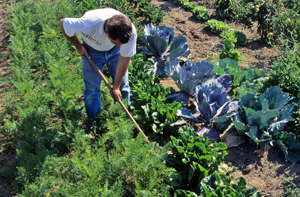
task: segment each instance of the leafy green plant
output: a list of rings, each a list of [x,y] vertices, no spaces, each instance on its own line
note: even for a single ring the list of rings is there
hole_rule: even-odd
[[[237,178],[233,184],[232,181],[230,177],[219,172],[214,172],[214,173],[205,178],[201,181],[201,196],[212,196],[216,197],[221,196],[236,196],[257,197],[262,197],[261,193],[257,191],[256,192],[256,187],[252,187],[248,189],[246,187],[246,182],[244,178],[242,177]]]
[[[289,121],[295,120],[291,117],[291,113],[296,104],[297,103],[289,103],[290,99],[288,93],[283,93],[278,86],[273,86],[268,89],[261,95],[257,96],[253,93],[249,93],[241,97],[241,101],[239,103],[240,110],[238,114],[233,119],[234,126],[238,133],[242,135],[246,134],[252,141],[261,145],[261,147],[269,145],[275,145],[279,147],[285,155],[286,160],[292,161],[290,163],[295,163],[300,160],[299,149],[300,142],[295,141],[296,136],[292,133],[281,132],[284,128],[285,124]]]
[[[134,57],[129,68],[130,74],[129,78],[130,80],[130,85],[132,86],[131,95],[131,99],[130,108],[133,110],[135,119],[139,122],[140,126],[144,129],[149,129],[149,124],[152,131],[156,133],[165,132],[168,125],[178,119],[176,113],[177,109],[181,108],[181,104],[178,102],[167,103],[166,96],[174,89],[170,87],[164,88],[157,77],[153,78],[153,59],[147,59],[146,61],[142,54],[138,54],[134,56]]]
[[[174,0],[174,4],[177,5],[181,6],[182,5],[189,2],[189,0]]]
[[[265,71],[261,71],[257,68],[253,69],[245,69],[245,68],[238,72],[234,73],[232,79],[233,77],[233,81],[232,86],[233,86],[232,91],[230,94],[233,98],[238,99],[239,99],[244,95],[248,93],[262,93],[263,91],[264,83],[269,77]]]
[[[137,30],[142,30],[140,22],[142,21],[144,22],[153,23],[159,25],[163,20],[164,15],[165,17],[165,12],[159,7],[149,2],[152,2],[148,0],[138,0],[140,1],[134,0],[122,1],[114,0],[110,0],[105,2],[105,6],[110,7],[112,7],[118,10],[128,16],[134,23],[137,28]],[[140,36],[140,31],[137,31],[139,34]],[[138,15],[140,17],[135,17]]]
[[[264,82],[269,78],[266,72],[265,71],[261,71],[256,68],[254,69],[247,69],[243,68],[241,71],[237,61],[227,58],[224,59],[221,59],[214,63],[213,62],[215,74],[220,75],[226,74],[230,76],[232,80],[232,88],[230,92],[228,94],[231,98],[238,99],[239,99],[244,95],[248,93],[259,93],[263,92]]]
[[[184,59],[188,58],[190,55],[190,51],[188,47],[187,41],[185,37],[181,36],[174,37],[174,33],[173,28],[168,27],[164,26],[157,26],[152,24],[148,24],[144,30],[145,35],[138,38],[138,42],[145,47],[142,53],[150,56],[154,56],[155,76],[162,76],[165,72],[165,58],[170,57],[176,58],[177,57]]]
[[[182,107],[180,103],[175,101],[171,103],[166,103],[165,101],[165,97],[156,97],[158,98],[151,97],[151,102],[146,104],[146,105],[141,107],[144,109],[145,115],[148,120],[152,126],[153,132],[158,133],[163,132],[164,127],[174,122],[179,119],[178,118],[176,114],[178,108],[179,109]]]
[[[199,20],[204,21],[208,20],[209,16],[209,13],[207,9],[205,8],[207,7],[197,7],[193,9],[192,12],[193,17]]]
[[[221,50],[220,59],[228,58],[227,57],[236,61],[241,61],[242,59],[242,57],[239,51],[234,49],[235,47],[235,43],[237,42],[237,38],[235,36],[233,31],[226,31],[222,34],[224,46],[222,52]]]
[[[142,17],[146,17],[145,18],[146,21],[147,19],[152,23],[158,25],[163,21],[163,17],[165,16],[165,12],[160,8],[162,7],[158,7],[153,4],[145,4],[147,5],[142,8],[140,8],[140,12]]]
[[[247,38],[245,34],[237,30],[230,29],[232,30],[229,31],[233,31],[235,36],[237,40],[237,44],[244,46],[246,45]]]
[[[230,29],[229,28],[224,22],[216,20],[217,19],[212,19],[205,22],[205,26],[204,27],[209,30],[213,32],[213,33],[217,35],[221,35],[221,33],[226,32]]]
[[[239,72],[240,68],[240,67],[237,61],[233,60],[229,58],[224,58],[212,63],[214,67],[214,73],[218,75],[221,75],[226,74],[230,76],[231,76],[232,80],[234,80],[233,75],[238,72]]]
[[[151,0],[128,0],[128,2],[136,8],[142,8],[146,6],[147,6],[147,4],[151,3]]]
[[[281,197],[295,197],[300,196],[300,188],[295,185],[290,179],[286,178],[282,178],[283,181],[282,184],[283,185],[285,190],[281,195]]]
[[[234,100],[227,100],[227,93],[231,88],[231,81],[230,77],[226,75],[223,75],[217,78],[215,77],[210,78],[202,84],[197,86],[194,97],[195,110],[190,111],[186,108],[183,108],[177,111],[177,115],[197,123],[203,123],[202,128],[195,132],[198,135],[203,135],[217,141],[219,137],[218,130],[223,131],[229,126],[231,121],[230,118],[235,115],[238,108],[238,101]]]
[[[194,3],[187,1],[188,2],[184,2],[182,5],[183,8],[186,9],[191,12],[196,8],[196,5]]]
[[[228,15],[228,10],[230,3],[231,5],[231,0],[217,0],[216,2],[215,0],[216,12],[217,16],[218,16],[222,18],[226,18]]]
[[[168,182],[168,178],[173,173],[172,169],[166,167],[163,161],[167,155],[168,145],[163,148],[150,144],[146,144],[144,137],[140,135],[135,139],[132,138],[134,125],[127,118],[124,121],[125,113],[115,119],[117,120],[107,122],[109,132],[100,137],[98,142],[91,148],[91,136],[85,134],[82,130],[76,131],[72,146],[75,150],[67,157],[47,157],[43,165],[39,175],[34,182],[26,184],[24,191],[18,196],[47,195],[51,193],[51,195],[74,196],[130,196],[156,196],[160,194],[166,196],[170,196]],[[122,111],[120,105],[117,110]]]
[[[212,140],[201,136],[195,136],[193,128],[184,126],[180,131],[179,129],[180,134],[178,138],[171,136],[171,142],[172,154],[167,157],[166,159],[168,166],[175,168],[177,171],[172,178],[172,185],[174,189],[182,189],[191,191],[200,194],[200,184],[203,179],[217,171],[220,163],[223,162],[224,156],[227,155],[226,149],[228,149],[224,143],[216,143]]]
[[[89,0],[74,0],[74,3],[77,3],[78,7],[83,11],[85,12],[93,9],[98,9],[105,6],[103,6],[103,5],[105,1],[103,0],[95,0],[97,1]]]

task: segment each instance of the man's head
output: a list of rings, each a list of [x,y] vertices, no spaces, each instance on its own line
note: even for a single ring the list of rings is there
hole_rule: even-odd
[[[111,41],[115,41],[118,43],[123,44],[127,43],[132,35],[133,35],[132,30],[132,23],[130,19],[126,16],[122,14],[118,14],[120,15],[115,15],[108,19],[105,25],[105,31],[108,35]],[[113,42],[113,44],[117,45],[119,44],[117,44]]]

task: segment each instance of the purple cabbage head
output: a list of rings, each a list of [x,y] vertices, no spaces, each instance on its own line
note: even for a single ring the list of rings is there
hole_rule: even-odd
[[[224,129],[228,127],[230,123],[230,117],[236,115],[236,111],[238,108],[238,101],[233,100],[227,101],[227,93],[230,89],[227,84],[231,84],[231,79],[228,75],[223,75],[219,77],[214,77],[206,81],[201,85],[197,86],[194,97],[195,100],[196,112],[192,113],[186,108],[182,108],[177,111],[177,115],[193,121],[197,123],[205,123],[206,130],[203,128],[196,132],[198,134],[202,134],[203,130],[207,132],[205,136],[212,138],[212,139],[217,140],[218,132],[210,127],[213,127],[220,130]]]

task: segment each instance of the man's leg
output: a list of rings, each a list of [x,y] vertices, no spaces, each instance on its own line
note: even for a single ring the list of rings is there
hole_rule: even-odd
[[[119,47],[115,46],[114,48],[109,51],[106,52],[106,61],[107,67],[111,77],[112,77],[114,83],[114,80],[116,72],[117,65],[120,55],[120,51]],[[127,101],[129,104],[130,100],[130,89],[128,77],[128,69],[127,71],[121,82],[120,86],[120,90],[122,94],[122,98],[124,99],[127,98]]]
[[[91,127],[93,122],[98,114],[99,114],[101,110],[100,89],[100,85],[102,80],[101,78],[89,61],[85,56],[82,56],[82,63],[83,77],[85,85],[84,98],[86,111],[88,118],[87,122],[86,123],[87,128]],[[87,46],[88,52],[91,57],[99,69],[103,72],[103,67],[105,59],[104,58],[105,56],[103,52],[97,51],[92,48]]]

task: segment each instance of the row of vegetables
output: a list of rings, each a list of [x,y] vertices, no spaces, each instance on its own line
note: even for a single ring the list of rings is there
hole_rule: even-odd
[[[193,96],[195,107],[190,110],[184,108],[177,110],[177,115],[196,123],[204,123],[204,127],[197,131],[198,134],[203,134],[217,141],[220,133],[234,131],[240,135],[247,135],[251,141],[266,146],[276,144],[283,152],[287,161],[290,161],[295,164],[300,159],[299,150],[300,144],[293,132],[279,132],[285,129],[286,122],[293,121],[292,112],[298,104],[298,100],[283,91],[277,86],[268,87],[264,85],[264,81],[268,80],[268,75],[262,71],[247,69],[240,70],[238,63],[233,60],[227,59],[221,59],[214,65],[210,62],[204,60],[194,63],[185,60],[190,54],[186,41],[182,36],[174,37],[174,34],[169,27],[162,26],[158,27],[151,24],[145,27],[145,34],[141,42],[146,44],[143,53],[149,55],[154,55],[157,63],[156,74],[160,75],[166,72],[174,81],[180,91],[175,93],[168,94],[166,98],[169,98],[178,102],[184,102],[188,107],[188,102]],[[259,89],[264,88],[264,92],[258,94]],[[170,44],[170,49],[166,52],[164,51]]]
[[[261,36],[261,37],[267,40],[271,40],[272,42],[277,43],[279,38],[280,39],[283,37],[293,42],[294,39],[299,41],[300,37],[299,27],[300,29],[299,10],[300,5],[298,0],[284,0],[280,1],[272,0],[268,1],[258,0],[251,1],[247,0],[216,0],[213,5],[216,10],[215,15],[218,19],[222,21],[226,20],[234,22],[239,24],[243,24],[247,28],[252,28],[256,21],[258,24],[257,34],[258,32]],[[188,11],[192,12],[193,17],[201,21],[208,21],[211,17],[207,8],[203,6],[197,6],[193,1],[185,0],[174,0],[174,4],[180,6]]]

